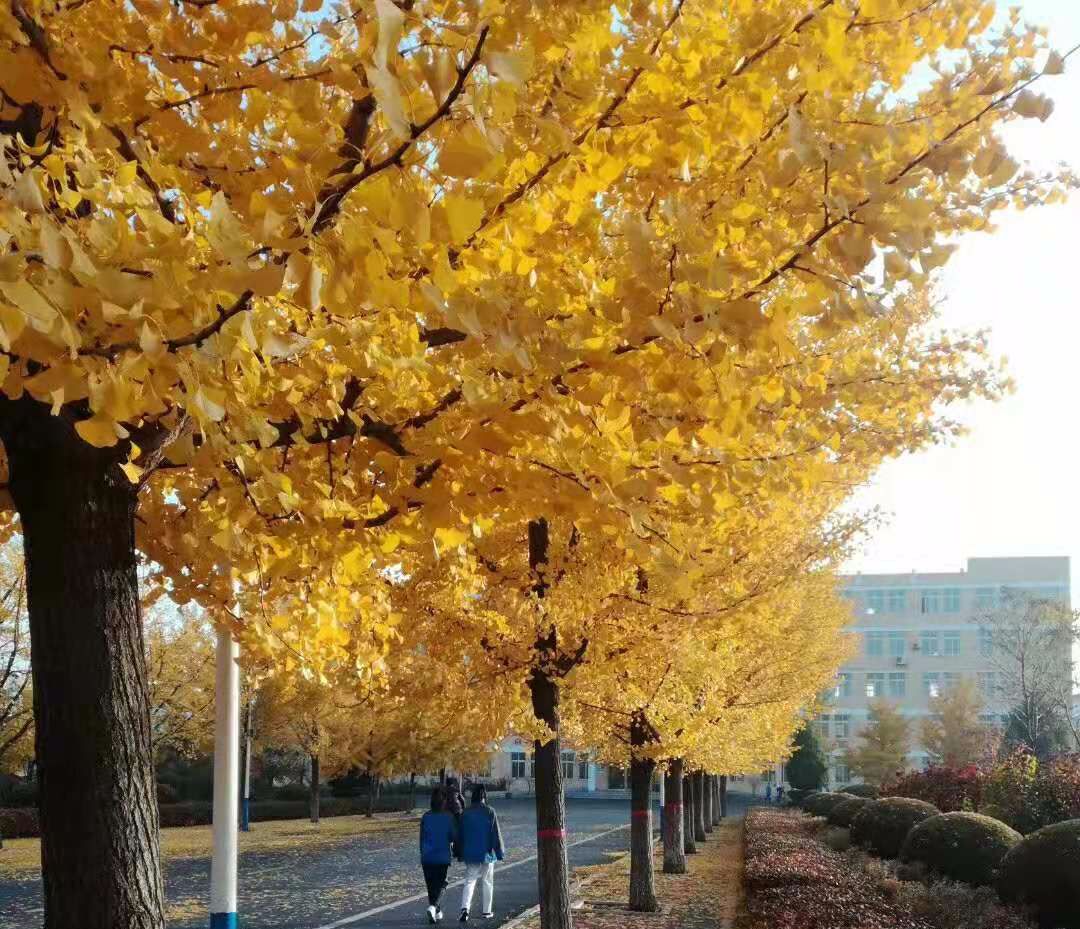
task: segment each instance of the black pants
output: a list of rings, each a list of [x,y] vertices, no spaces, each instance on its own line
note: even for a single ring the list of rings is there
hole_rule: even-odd
[[[447,885],[446,877],[450,864],[431,864],[423,863],[422,867],[426,884],[429,904],[438,908],[442,893]]]

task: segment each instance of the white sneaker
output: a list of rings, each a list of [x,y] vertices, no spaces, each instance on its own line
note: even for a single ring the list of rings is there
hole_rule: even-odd
[[[435,905],[429,905],[427,908],[427,912],[429,923],[433,925],[437,923],[437,911]]]

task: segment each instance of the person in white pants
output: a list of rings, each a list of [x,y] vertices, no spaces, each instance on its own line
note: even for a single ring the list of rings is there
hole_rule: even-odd
[[[481,893],[482,915],[486,918],[493,916],[494,862],[489,863],[467,864],[462,892],[462,914],[469,914],[477,882],[481,884]]]
[[[496,813],[486,802],[486,790],[483,785],[475,785],[472,794],[472,803],[462,815],[459,828],[460,844],[460,856],[467,866],[463,887],[460,920],[463,924],[468,921],[477,882],[481,884],[482,916],[486,919],[494,916],[493,901],[494,863],[505,858],[500,827]]]

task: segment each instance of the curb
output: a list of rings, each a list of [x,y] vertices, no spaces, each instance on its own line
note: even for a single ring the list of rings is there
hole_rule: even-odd
[[[581,909],[583,903],[582,892],[593,882],[601,876],[598,872],[574,885],[571,889],[571,910]],[[510,920],[499,925],[498,929],[516,929],[540,913],[540,904],[537,904],[514,917]],[[606,863],[604,867],[615,866],[631,854],[627,852]]]

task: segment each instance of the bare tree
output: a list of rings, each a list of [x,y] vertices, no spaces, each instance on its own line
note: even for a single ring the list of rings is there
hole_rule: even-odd
[[[998,676],[997,693],[1010,709],[1006,735],[1012,740],[1022,742],[1041,755],[1053,750],[1067,724],[1074,724],[1071,712],[1073,682],[1072,647],[1078,632],[1078,613],[1060,601],[1002,588],[998,606],[979,612],[972,619],[980,628],[990,662]]]

